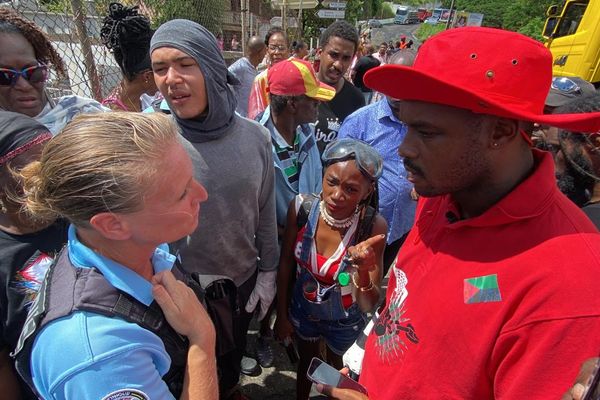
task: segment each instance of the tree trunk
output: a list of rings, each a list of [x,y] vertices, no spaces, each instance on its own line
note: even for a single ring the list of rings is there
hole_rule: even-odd
[[[85,23],[86,23],[86,15],[82,5],[81,0],[71,0],[71,4],[73,12],[73,16],[81,49],[84,59],[84,63],[91,87],[92,95],[96,100],[101,101],[102,99],[102,94],[100,82],[93,54],[92,47]]]

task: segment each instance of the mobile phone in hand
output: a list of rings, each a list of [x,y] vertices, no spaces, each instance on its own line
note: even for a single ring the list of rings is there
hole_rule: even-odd
[[[596,360],[594,371],[591,379],[590,384],[583,396],[583,400],[600,400],[600,360]]]
[[[367,395],[367,391],[365,387],[361,385],[357,382],[341,373],[336,369],[318,358],[314,357],[311,361],[307,373],[307,377],[313,382],[344,389],[351,389]]]

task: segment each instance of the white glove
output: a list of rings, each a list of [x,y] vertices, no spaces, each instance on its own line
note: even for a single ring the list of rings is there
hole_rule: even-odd
[[[277,270],[271,271],[259,271],[258,274],[256,283],[254,288],[245,307],[246,312],[250,313],[253,312],[260,301],[260,312],[257,320],[262,320],[265,316],[276,294],[276,284]]]

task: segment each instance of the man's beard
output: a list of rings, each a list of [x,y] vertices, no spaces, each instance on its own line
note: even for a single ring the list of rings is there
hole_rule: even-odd
[[[572,162],[586,172],[593,176],[593,171],[590,162],[585,158],[580,149],[571,153],[569,159],[565,159],[565,170],[561,173],[556,173],[557,184],[562,193],[564,194],[579,207],[582,207],[590,200],[593,187],[596,181],[589,176],[582,173],[575,168],[571,163]]]

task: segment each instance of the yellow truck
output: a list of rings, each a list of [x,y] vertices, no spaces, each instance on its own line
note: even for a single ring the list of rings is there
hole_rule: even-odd
[[[543,35],[546,40],[546,45],[553,54],[553,75],[558,76],[576,76],[591,82],[600,88],[600,0],[566,0],[563,6],[553,5],[547,11],[547,18],[544,28]]]

